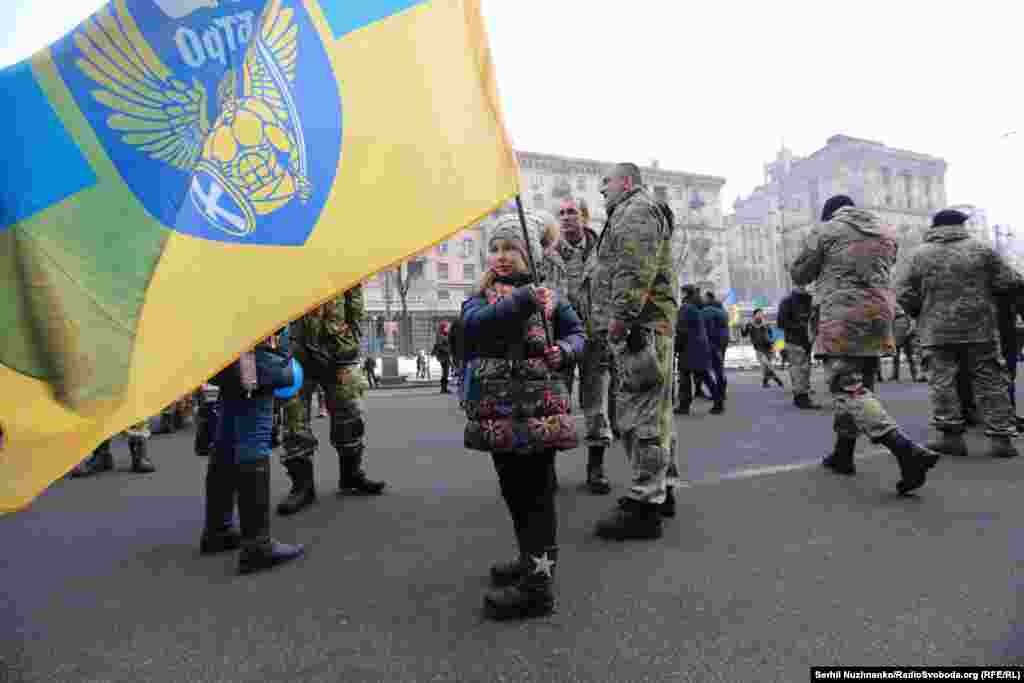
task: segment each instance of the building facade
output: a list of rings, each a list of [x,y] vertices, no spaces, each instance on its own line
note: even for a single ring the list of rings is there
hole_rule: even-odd
[[[725,221],[729,228],[729,252],[733,283],[739,297],[749,301],[759,296],[774,302],[792,288],[787,268],[798,253],[809,231],[819,221],[823,203],[832,195],[847,194],[859,206],[876,212],[883,221],[895,226],[900,240],[901,253],[906,253],[920,242],[933,214],[947,205],[945,178],[947,164],[943,159],[925,154],[889,147],[881,142],[836,134],[827,140],[826,145],[807,157],[798,157],[783,146],[775,160],[764,165],[764,182],[747,197],[740,197],[733,203],[734,213]]]
[[[438,322],[458,317],[463,301],[472,293],[486,265],[486,229],[499,214],[515,210],[514,202],[510,202],[479,223],[414,257],[402,266],[402,273],[380,272],[364,283],[368,316],[364,324],[364,344],[375,352],[411,352],[432,347]],[[726,236],[721,209],[721,192],[725,178],[663,169],[657,162],[641,168],[644,183],[656,197],[662,199],[673,209],[677,222],[673,238],[674,251],[680,265],[682,283],[692,283],[723,295],[731,286]],[[584,200],[591,210],[592,226],[600,234],[605,218],[604,201],[599,191],[601,180],[613,166],[611,162],[518,151],[517,155],[521,171],[520,183],[524,207],[543,210],[556,216],[560,200],[569,196]],[[408,318],[403,322],[399,282],[408,283],[407,305]]]

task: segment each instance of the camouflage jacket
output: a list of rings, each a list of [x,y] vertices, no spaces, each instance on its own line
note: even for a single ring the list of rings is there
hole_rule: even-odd
[[[362,286],[357,285],[340,296],[312,311],[293,323],[290,332],[292,349],[304,365],[308,364],[310,352],[323,354],[334,362],[348,364],[357,362],[360,351],[361,331],[359,325],[365,314],[365,307]]]
[[[568,301],[569,282],[567,268],[565,263],[557,249],[546,249],[543,254],[541,262],[538,266],[540,271],[538,275],[540,281],[544,286],[557,292],[559,300]]]
[[[842,207],[828,222],[813,229],[791,269],[792,280],[800,286],[816,282],[815,299],[819,304],[817,323],[816,352],[821,355],[879,356],[895,353],[892,325],[895,312],[895,295],[890,286],[890,273],[897,256],[897,242],[892,228],[882,224],[872,212],[852,207]]]
[[[673,336],[680,307],[677,302],[679,283],[672,258],[671,243],[671,227],[647,191],[641,188],[628,193],[608,208],[608,218],[597,245],[585,271],[585,291],[588,299],[587,324],[588,333],[598,335],[606,333],[611,319],[616,318],[631,326],[647,327],[664,336]]]
[[[991,247],[971,238],[963,226],[942,226],[929,229],[922,244],[909,255],[907,271],[897,285],[897,294],[900,302],[910,315],[918,318],[918,332],[923,347],[951,344],[990,342],[999,340],[995,295],[1013,293],[1024,285],[1021,276],[1000,257]]]
[[[566,239],[563,235],[555,247],[565,267],[567,282],[566,300],[573,306],[579,316],[585,320],[586,316],[583,310],[581,293],[586,265],[599,239],[597,233],[589,227],[583,227],[583,237],[578,245],[574,245]]]

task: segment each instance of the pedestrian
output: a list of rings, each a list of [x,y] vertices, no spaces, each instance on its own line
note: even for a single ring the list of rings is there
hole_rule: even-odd
[[[615,165],[602,181],[601,192],[605,199],[608,217],[585,276],[590,305],[589,324],[595,336],[605,341],[612,350],[620,384],[616,398],[617,421],[633,477],[628,493],[595,527],[597,537],[612,539],[660,538],[663,531],[662,513],[674,514],[674,499],[669,494],[678,472],[674,449],[674,423],[672,415],[673,336],[678,315],[678,277],[672,257],[671,240],[674,227],[643,185],[639,168],[630,162]]]
[[[218,423],[218,404],[219,390],[214,384],[204,383],[200,391],[200,404],[196,422],[196,431],[194,449],[196,455],[202,457],[208,457],[215,446]]]
[[[707,373],[712,367],[712,351],[707,332],[707,326],[699,304],[701,300],[698,288],[692,284],[682,287],[683,304],[679,311],[676,327],[675,345],[679,381],[677,414],[689,415],[693,398],[694,384],[700,381],[702,375],[708,381],[710,396],[714,403],[710,414],[723,414],[724,404],[717,386]]]
[[[915,321],[906,312],[901,305],[897,304],[893,327],[896,350],[893,357],[893,370],[890,377],[890,381],[900,381],[900,366],[901,354],[905,357],[909,366],[912,381],[916,382],[918,372],[914,349],[917,334]]]
[[[130,471],[134,473],[152,473],[156,471],[155,465],[148,456],[148,441],[151,435],[147,419],[134,424],[122,433],[127,438],[131,460]],[[81,478],[115,469],[115,462],[111,446],[112,438],[104,441],[86,458],[69,473],[72,478]]]
[[[812,296],[807,292],[805,287],[797,286],[779,304],[777,321],[784,334],[785,347],[790,365],[790,375],[795,405],[802,410],[816,409],[820,407],[810,399],[811,360],[812,350],[809,331],[813,305]]]
[[[896,488],[900,494],[907,494],[925,484],[927,471],[936,464],[939,455],[910,440],[889,415],[873,390],[880,356],[893,350],[892,322],[895,314],[895,297],[889,283],[891,269],[896,260],[897,244],[892,228],[882,224],[872,212],[856,208],[849,197],[838,195],[826,200],[821,217],[822,223],[813,229],[791,268],[792,279],[798,286],[817,282],[816,295],[818,300],[816,354],[823,358],[834,407],[835,450],[822,463],[837,474],[855,475],[854,454],[858,433],[864,433],[873,442],[886,446],[897,459],[902,474]]]
[[[969,216],[957,210],[943,210],[936,214],[922,244],[911,252],[906,271],[897,286],[899,300],[908,313],[917,317],[921,343],[931,360],[929,389],[932,405],[932,424],[939,436],[929,443],[929,448],[945,454],[960,456],[967,454],[961,401],[957,389],[957,375],[960,371],[970,382],[981,411],[990,445],[989,455],[1003,458],[1016,457],[1018,453],[1011,439],[1016,435],[1016,427],[1009,395],[1009,382],[1000,359],[997,299],[999,295],[1017,296],[1024,288],[1024,280],[992,247],[972,238],[964,226]]]
[[[441,366],[440,393],[445,394],[449,393],[448,386],[450,371],[451,356],[450,335],[450,323],[447,321],[440,321],[438,328],[437,336],[432,351],[432,355],[437,359]]]
[[[202,554],[212,554],[241,548],[238,567],[239,573],[246,574],[294,560],[305,554],[302,546],[279,543],[270,536],[270,435],[273,418],[273,389],[291,386],[295,380],[287,349],[277,348],[275,338],[264,341],[223,370],[210,381],[220,388],[220,418],[216,446],[208,461],[205,485],[205,520],[199,548]],[[234,528],[233,521],[236,496],[241,533]]]
[[[727,387],[728,383],[724,366],[724,361],[730,338],[728,313],[712,291],[706,291],[704,299],[705,305],[701,313],[705,321],[707,333],[711,349],[711,370],[713,374],[713,379],[718,388],[720,398],[724,403],[727,399]]]
[[[569,395],[562,368],[583,352],[583,326],[571,306],[550,289],[536,286],[528,263],[538,264],[542,257],[540,242],[541,220],[527,212],[526,237],[516,215],[501,216],[488,234],[488,266],[478,291],[462,305],[466,358],[475,362],[465,404],[467,418],[464,439],[467,448],[491,453],[498,478],[501,494],[509,510],[519,550],[517,560],[492,567],[490,574],[495,589],[487,593],[484,602],[488,616],[495,619],[524,618],[549,614],[554,610],[553,578],[558,559],[555,498],[555,452],[574,448],[579,444],[574,421],[569,412]]]
[[[312,431],[309,415],[313,387],[319,384],[324,387],[330,420],[329,438],[338,455],[339,471],[338,493],[354,495],[380,495],[386,487],[385,482],[369,479],[362,468],[365,452],[365,426],[363,400],[368,384],[361,370],[359,321],[365,318],[363,287],[356,286],[291,324],[290,331],[291,350],[304,368],[305,378],[303,389],[286,403],[283,463],[293,484],[290,493],[278,506],[279,515],[292,515],[316,501],[314,458],[319,443]]]
[[[781,387],[785,386],[773,369],[773,362],[774,352],[771,329],[765,319],[763,309],[759,308],[753,311],[752,320],[741,328],[742,336],[750,338],[762,371],[762,388],[769,388],[769,381],[774,381]]]
[[[367,379],[370,388],[377,388],[379,385],[379,381],[376,375],[376,366],[377,362],[375,357],[372,355],[368,355],[363,363],[363,369]]]
[[[582,321],[587,335],[582,355],[568,369],[568,387],[572,395],[575,373],[579,373],[579,403],[584,414],[585,431],[584,438],[587,447],[586,488],[592,495],[607,495],[611,490],[611,484],[605,473],[604,462],[606,450],[612,444],[614,423],[610,412],[615,399],[612,390],[612,354],[606,338],[595,334],[590,325],[589,298],[584,289],[584,278],[586,266],[598,242],[598,235],[589,225],[589,212],[584,201],[571,196],[561,199],[559,211],[561,238],[555,246],[565,266],[567,281],[567,300]]]

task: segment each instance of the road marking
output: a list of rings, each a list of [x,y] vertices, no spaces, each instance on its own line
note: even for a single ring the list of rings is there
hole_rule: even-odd
[[[727,481],[750,479],[757,477],[803,470],[821,466],[821,459],[814,459],[785,464],[748,468],[733,471],[705,478],[689,483],[694,486],[718,484]],[[856,453],[855,460],[862,460],[888,454],[889,450],[882,448],[874,448]]]

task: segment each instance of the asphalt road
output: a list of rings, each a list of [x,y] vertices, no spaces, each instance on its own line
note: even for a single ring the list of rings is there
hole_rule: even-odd
[[[1018,618],[1024,575],[1021,517],[1024,462],[986,459],[981,434],[968,437],[978,455],[941,462],[918,497],[898,498],[893,489],[899,474],[892,458],[862,442],[857,478],[836,478],[817,466],[831,439],[829,412],[799,412],[782,389],[762,390],[753,374],[733,375],[727,415],[707,416],[710,403],[697,402],[695,415],[676,419],[693,486],[680,495],[678,516],[657,542],[606,543],[591,536],[592,521],[612,505],[628,473],[619,448],[609,454],[610,475],[620,488],[608,497],[593,497],[580,490],[585,458],[583,450],[561,456],[559,610],[550,619],[498,624],[483,620],[479,610],[489,564],[514,552],[511,532],[488,457],[461,448],[462,419],[454,401],[428,390],[376,391],[368,398],[368,473],[391,483],[388,495],[367,500],[334,496],[338,462],[328,448],[319,454],[320,501],[300,516],[272,520],[276,538],[306,543],[309,555],[294,564],[248,577],[235,576],[235,555],[199,557],[204,460],[191,454],[192,431],[151,439],[151,452],[161,470],[150,476],[128,474],[127,444],[114,442],[120,471],[84,480],[60,480],[24,513],[0,518],[0,681],[804,681],[811,665],[1024,665],[1024,626]],[[913,437],[926,436],[926,385],[886,383],[881,394]],[[274,466],[274,499],[287,492],[284,470]],[[326,443],[326,419],[315,426]]]

